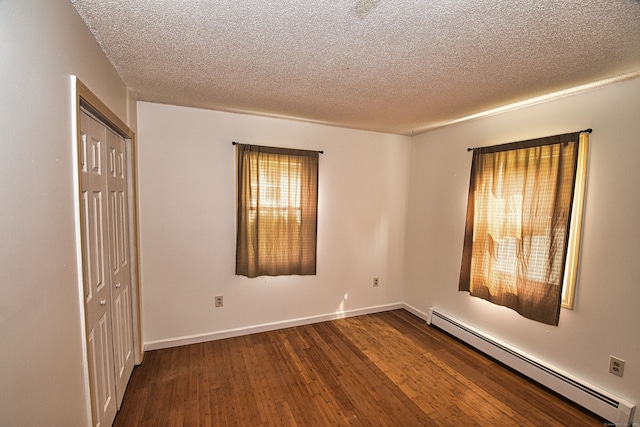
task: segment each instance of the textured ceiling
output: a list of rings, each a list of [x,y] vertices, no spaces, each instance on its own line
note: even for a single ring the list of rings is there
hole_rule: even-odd
[[[228,111],[294,118],[346,127],[402,134],[412,134],[491,109],[579,87],[640,76],[640,2],[636,0],[432,0],[244,0],[70,0],[137,100]]]

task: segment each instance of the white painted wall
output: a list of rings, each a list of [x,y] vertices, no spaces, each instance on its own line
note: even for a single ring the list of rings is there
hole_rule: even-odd
[[[148,348],[174,345],[176,340],[202,335],[209,336],[237,329],[364,309],[402,302],[409,147],[409,137],[344,129],[294,121],[194,109],[141,102],[138,106],[139,126],[139,171],[144,340]],[[264,277],[252,279],[235,275],[235,148],[232,141],[261,145],[291,147],[325,151],[320,157],[317,276]],[[214,308],[214,295],[224,295],[224,308]],[[380,287],[372,288],[372,277],[380,277]]]
[[[68,0],[0,0],[0,148],[0,426],[80,426],[88,424],[88,397],[86,393],[77,271],[74,203],[77,196],[73,172],[71,106],[71,74],[76,75],[134,130],[136,126],[135,108],[127,89]]]
[[[412,142],[407,243],[405,302],[423,312],[433,306],[570,373],[636,404],[640,403],[640,225],[638,218],[640,208],[640,78],[497,115],[436,130],[414,137]],[[513,311],[457,291],[461,259],[471,159],[466,147],[485,146],[581,130],[592,127],[584,219],[583,241],[574,311],[562,309],[559,327],[552,327],[523,318]],[[609,355],[615,355],[627,361],[623,379],[608,373]]]

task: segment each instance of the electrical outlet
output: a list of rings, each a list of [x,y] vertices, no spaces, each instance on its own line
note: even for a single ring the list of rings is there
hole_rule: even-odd
[[[378,277],[374,277],[373,280],[372,285],[373,283],[373,287],[378,287],[379,285],[379,279]]]
[[[625,362],[625,361],[610,355],[609,373],[611,373],[620,377],[623,377]]]
[[[215,306],[216,308],[221,307],[223,307],[223,296],[219,295],[221,296],[215,296]]]

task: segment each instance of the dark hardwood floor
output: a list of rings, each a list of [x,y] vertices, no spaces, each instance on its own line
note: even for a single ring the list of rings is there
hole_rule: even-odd
[[[602,426],[605,421],[542,389],[490,359],[483,356],[404,310],[385,312],[174,348],[147,352],[143,364],[135,368],[120,411],[115,420],[115,426],[453,426]]]

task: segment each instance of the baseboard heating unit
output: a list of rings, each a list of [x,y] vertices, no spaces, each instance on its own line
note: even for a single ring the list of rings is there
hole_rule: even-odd
[[[486,334],[433,308],[430,308],[427,314],[427,323],[437,327],[482,352],[583,407],[617,425],[629,425],[633,420],[636,406],[592,385],[587,383],[501,342]]]

